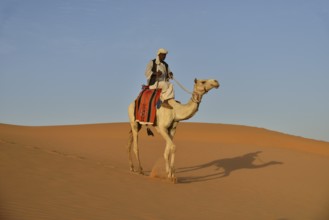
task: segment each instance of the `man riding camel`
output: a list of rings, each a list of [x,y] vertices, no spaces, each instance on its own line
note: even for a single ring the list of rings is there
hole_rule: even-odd
[[[149,89],[162,89],[161,95],[160,97],[162,101],[162,107],[172,109],[172,107],[168,102],[169,99],[173,99],[174,97],[174,90],[173,85],[168,80],[173,78],[173,74],[169,68],[169,65],[164,61],[168,52],[165,48],[160,48],[157,53],[157,55],[156,59],[151,60],[147,65],[145,72],[145,76],[146,76],[149,87]]]

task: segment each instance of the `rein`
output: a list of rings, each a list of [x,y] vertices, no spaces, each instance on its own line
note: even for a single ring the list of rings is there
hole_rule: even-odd
[[[179,82],[173,77],[172,78],[179,86],[180,87],[186,92],[192,95],[194,94],[187,89]]]
[[[194,91],[193,93],[191,92],[179,82],[172,76],[172,78],[177,84],[180,87],[186,92],[192,95],[192,96],[191,100],[195,103],[200,103],[201,101],[201,95],[198,93]],[[205,86],[204,89],[205,93],[207,93],[208,92]]]

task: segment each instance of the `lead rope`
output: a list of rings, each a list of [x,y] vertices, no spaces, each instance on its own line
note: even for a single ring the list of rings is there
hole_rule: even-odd
[[[194,94],[187,89],[179,82],[172,76],[172,78],[184,91],[192,95]]]

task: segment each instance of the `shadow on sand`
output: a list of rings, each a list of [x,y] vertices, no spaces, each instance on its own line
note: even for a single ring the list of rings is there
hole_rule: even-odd
[[[176,173],[186,173],[195,171],[208,168],[213,167],[215,168],[213,172],[209,174],[200,176],[193,176],[193,175],[185,177],[179,177],[178,180],[179,183],[188,183],[206,181],[212,180],[229,176],[232,172],[237,170],[244,169],[250,169],[263,168],[272,165],[284,164],[282,162],[274,161],[264,162],[259,158],[259,154],[263,151],[257,151],[240,156],[232,158],[222,159],[212,161],[208,163],[203,164],[189,167],[178,168]],[[258,162],[256,165],[255,162]]]

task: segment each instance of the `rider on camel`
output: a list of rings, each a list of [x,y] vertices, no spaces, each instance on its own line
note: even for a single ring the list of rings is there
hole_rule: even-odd
[[[157,55],[156,59],[151,60],[147,65],[145,72],[145,76],[146,76],[149,87],[149,89],[162,89],[161,95],[160,98],[162,101],[162,107],[172,109],[172,106],[167,101],[174,98],[174,90],[173,85],[168,80],[173,78],[173,74],[169,68],[169,65],[164,61],[168,52],[165,48],[160,48],[157,53]]]

